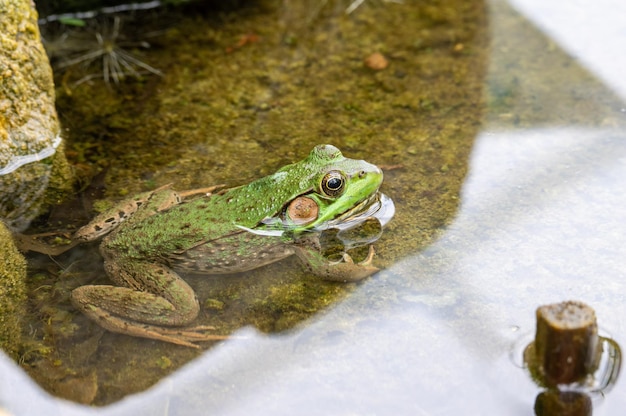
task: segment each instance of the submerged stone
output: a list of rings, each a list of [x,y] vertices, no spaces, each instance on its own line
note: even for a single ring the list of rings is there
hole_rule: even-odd
[[[12,229],[21,230],[27,227],[30,221],[40,213],[44,202],[55,202],[68,188],[69,170],[61,149],[60,129],[55,108],[55,95],[51,69],[41,41],[37,21],[37,13],[29,0],[9,0],[0,4],[0,218]],[[45,194],[50,184],[54,184],[54,195]]]

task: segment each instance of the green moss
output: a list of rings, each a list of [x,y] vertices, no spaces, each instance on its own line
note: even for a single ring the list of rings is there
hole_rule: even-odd
[[[269,332],[278,332],[293,328],[314,313],[327,307],[345,296],[348,290],[354,286],[320,281],[317,277],[309,277],[297,281],[286,283],[272,287],[268,296],[254,307],[255,325],[262,330]]]
[[[10,233],[4,225],[0,221],[0,251],[2,259],[0,262],[0,346],[6,353],[16,359],[20,345],[21,329],[20,324],[25,312],[26,292],[25,286],[26,274],[26,264],[25,260],[15,247]]]
[[[219,311],[223,310],[225,305],[224,302],[217,299],[210,298],[205,300],[204,304],[204,308],[207,309],[216,310],[214,311]]]
[[[69,164],[65,155],[65,145],[63,142],[57,149],[56,153],[51,157],[49,159],[52,164],[52,168],[48,184],[44,198],[44,206],[47,207],[59,204],[66,199],[72,190],[73,180],[73,175]]]
[[[173,363],[172,362],[169,358],[165,356],[161,356],[156,362],[156,364],[159,368],[163,369],[167,369],[171,367],[172,367]]]

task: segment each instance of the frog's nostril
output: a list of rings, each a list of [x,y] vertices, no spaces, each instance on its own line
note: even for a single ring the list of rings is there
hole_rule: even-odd
[[[366,176],[366,172],[363,170],[361,170],[358,175],[360,179],[361,178],[364,178]]]

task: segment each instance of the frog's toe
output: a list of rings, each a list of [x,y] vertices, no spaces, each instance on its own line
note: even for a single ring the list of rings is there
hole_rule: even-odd
[[[374,246],[370,244],[367,257],[362,261],[357,264],[360,266],[367,267],[371,267],[375,253]],[[377,272],[379,269],[374,267]]]
[[[173,327],[171,328],[165,327],[149,326],[147,337],[164,341],[179,345],[195,348],[200,348],[196,343],[197,342],[225,340],[231,338],[227,335],[223,335],[207,333],[206,331],[215,330],[215,327],[206,325],[200,325],[198,326],[177,328]]]
[[[367,267],[371,266],[375,253],[373,245],[370,245],[367,257],[362,261],[356,264],[356,266]],[[343,253],[342,260],[331,263],[335,265],[344,263],[345,264],[355,265],[354,261],[351,256],[347,253]],[[376,271],[380,270],[376,268]]]

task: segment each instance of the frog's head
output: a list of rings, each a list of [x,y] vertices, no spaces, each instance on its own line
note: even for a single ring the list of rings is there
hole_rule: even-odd
[[[370,205],[378,198],[378,190],[383,180],[383,174],[380,168],[365,161],[345,158],[337,147],[330,145],[319,145],[314,148],[306,159],[302,161],[301,181],[308,181],[307,184],[300,183],[300,188],[310,190],[293,199],[286,205],[283,220],[296,230],[324,229],[331,222],[336,224],[349,219],[367,210]]]

